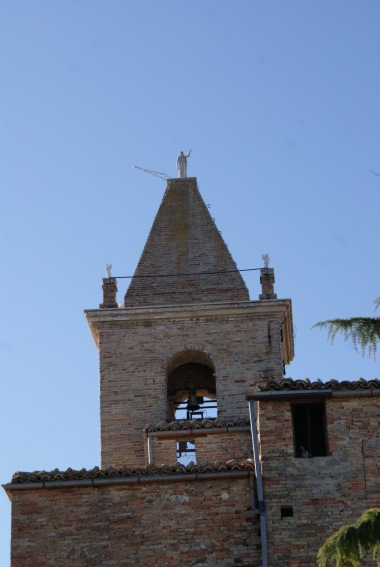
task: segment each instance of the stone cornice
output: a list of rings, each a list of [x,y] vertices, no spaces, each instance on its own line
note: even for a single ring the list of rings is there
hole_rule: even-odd
[[[284,354],[284,361],[287,365],[294,357],[292,310],[290,298],[280,300],[264,300],[228,303],[224,302],[220,303],[158,306],[100,309],[85,310],[84,312],[92,333],[95,342],[98,348],[99,342],[99,330],[103,327],[123,324],[151,322],[157,321],[161,322],[179,320],[218,318],[273,317],[280,318],[283,328]]]

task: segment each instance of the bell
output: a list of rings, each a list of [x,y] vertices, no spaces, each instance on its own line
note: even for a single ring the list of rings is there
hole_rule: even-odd
[[[199,408],[200,410],[200,404],[199,406],[198,401],[195,392],[189,392],[189,395],[186,410],[189,411],[197,411]]]

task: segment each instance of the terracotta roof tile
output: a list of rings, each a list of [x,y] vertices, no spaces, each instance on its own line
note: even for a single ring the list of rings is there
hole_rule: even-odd
[[[116,468],[112,467],[102,470],[98,467],[88,470],[84,469],[76,470],[69,468],[65,471],[60,471],[56,469],[52,471],[16,472],[12,478],[11,484],[57,481],[65,481],[91,479],[99,479],[131,477],[162,475],[166,475],[170,476],[182,474],[207,473],[219,473],[233,471],[249,471],[254,470],[254,465],[252,460],[249,459],[240,461],[232,460],[226,462],[216,461],[212,463],[195,464],[192,462],[186,466],[179,463],[172,466],[166,465],[156,465],[152,464],[145,467],[134,467],[130,468],[126,467]]]
[[[296,380],[289,378],[278,381],[272,381],[267,383],[266,385],[260,386],[260,391],[275,391],[298,390],[339,390],[346,389],[351,390],[376,389],[380,389],[380,380],[378,379],[366,380],[362,378],[356,381],[346,381],[330,380],[326,382],[319,380],[313,382],[308,379]]]
[[[249,426],[250,423],[248,418],[242,417],[236,418],[222,418],[212,419],[208,418],[197,420],[198,419],[190,420],[185,420],[168,422],[161,422],[157,424],[149,424],[145,427],[144,432],[148,433],[160,431],[182,431],[198,429],[207,429],[228,428],[245,426]]]

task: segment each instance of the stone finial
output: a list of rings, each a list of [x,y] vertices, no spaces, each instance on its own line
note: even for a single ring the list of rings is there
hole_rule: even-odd
[[[105,266],[106,274],[107,278],[112,278],[111,269],[112,271],[112,263],[110,264],[105,264]]]
[[[103,303],[99,305],[100,309],[118,308],[117,297],[117,279],[111,276],[109,277],[103,278],[103,283],[102,287],[103,291]]]
[[[277,294],[274,293],[274,284],[275,280],[274,273],[274,269],[266,266],[260,270],[260,282],[262,286],[262,292],[259,296],[259,300],[277,299]],[[269,263],[269,257],[267,254],[268,258],[268,265]]]

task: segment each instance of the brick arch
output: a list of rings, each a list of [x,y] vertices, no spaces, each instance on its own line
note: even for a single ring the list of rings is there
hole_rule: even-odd
[[[193,347],[186,347],[182,350],[167,358],[163,367],[166,382],[168,407],[168,417],[169,421],[173,419],[179,403],[186,401],[188,397],[187,385],[193,384],[196,388],[196,395],[212,399],[216,399],[215,365],[212,359],[211,355],[200,349],[192,346]]]
[[[167,357],[162,367],[167,378],[171,372],[172,372],[178,367],[184,364],[191,363],[195,363],[202,364],[209,367],[215,373],[215,366],[212,357],[212,355],[199,348],[195,346],[186,347],[185,345],[184,349],[172,355]]]

